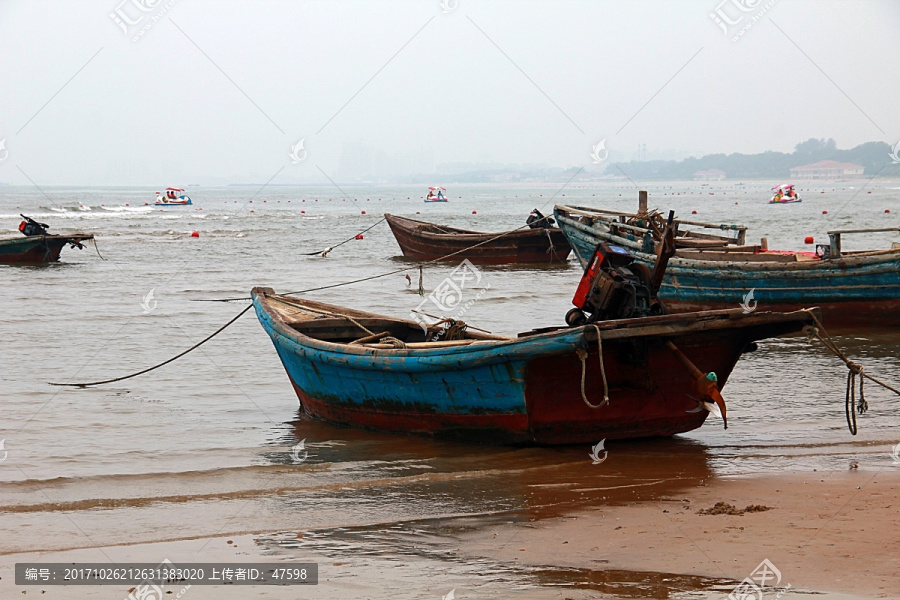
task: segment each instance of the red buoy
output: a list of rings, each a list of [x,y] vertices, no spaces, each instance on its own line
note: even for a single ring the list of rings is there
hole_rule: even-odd
[[[813,244],[814,242],[814,237],[812,236],[806,236],[804,240],[804,243],[807,244]]]
[[[199,232],[195,231],[194,230],[191,234],[191,237],[198,238],[199,236]]]
[[[885,209],[884,211],[887,215],[888,213],[889,215],[890,211],[889,209]]]
[[[698,214],[697,210],[692,210],[692,213],[690,214]]]
[[[478,211],[473,210],[472,213],[473,215],[478,213],[476,212]]]
[[[366,211],[364,210],[360,212],[362,213],[361,214],[365,215],[366,213]]]
[[[364,237],[362,233],[358,234],[355,237],[356,240],[360,240],[364,239]]]
[[[300,210],[301,214],[305,214],[305,210],[301,210],[301,212]]]
[[[828,214],[828,211],[827,210],[823,210],[822,213],[823,215]]]

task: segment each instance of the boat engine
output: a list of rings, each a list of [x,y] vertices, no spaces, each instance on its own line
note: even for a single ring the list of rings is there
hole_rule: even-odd
[[[535,207],[526,220],[526,224],[532,229],[551,229],[555,221],[550,217],[546,217]]]
[[[655,303],[650,285],[651,274],[649,268],[635,261],[635,256],[626,248],[601,242],[597,247],[592,260],[586,269],[573,298],[574,308],[567,313],[566,321],[569,326],[578,326],[597,321],[643,317],[661,313],[659,302]]]
[[[568,311],[565,318],[567,325],[575,327],[598,321],[644,317],[663,314],[667,312],[663,303],[656,297],[669,259],[675,252],[673,223],[674,213],[670,212],[667,226],[658,249],[656,262],[652,273],[648,267],[636,261],[634,255],[625,247],[602,242],[597,245],[592,260],[588,263],[573,299],[574,308]]]
[[[33,219],[22,214],[20,214],[25,220],[21,222],[18,228],[21,233],[26,236],[31,236],[48,235],[48,225],[38,222]]]

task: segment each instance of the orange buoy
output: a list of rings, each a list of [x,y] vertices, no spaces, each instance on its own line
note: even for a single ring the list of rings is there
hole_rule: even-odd
[[[191,234],[191,237],[198,238],[199,236],[199,232],[195,231],[194,230]]]
[[[806,236],[804,240],[804,243],[807,244],[813,244],[814,242],[814,237],[812,236]]]

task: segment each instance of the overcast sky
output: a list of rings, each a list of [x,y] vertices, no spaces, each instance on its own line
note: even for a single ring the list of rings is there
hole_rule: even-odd
[[[0,136],[9,155],[0,150],[0,182],[51,185],[139,185],[222,181],[249,182],[310,180],[337,173],[345,149],[364,146],[399,155],[431,146],[435,162],[543,163],[562,167],[590,165],[592,147],[603,139],[612,159],[630,159],[640,143],[650,156],[665,149],[692,153],[788,151],[807,137],[833,137],[841,149],[874,139],[894,144],[900,139],[900,2],[753,0],[525,2],[454,0],[379,1],[263,2],[180,0],[116,0],[53,2],[0,1]],[[302,138],[304,147],[295,165],[288,153]]]

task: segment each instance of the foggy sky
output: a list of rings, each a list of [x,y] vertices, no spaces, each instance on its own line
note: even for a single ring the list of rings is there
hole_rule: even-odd
[[[359,145],[401,156],[428,147],[436,164],[451,162],[541,163],[563,167],[591,165],[591,147],[605,138],[610,160],[629,160],[643,143],[649,156],[664,150],[690,153],[788,151],[807,138],[833,137],[841,149],[877,139],[894,145],[900,138],[899,2],[743,0],[753,10],[741,11],[740,0],[543,2],[407,1],[258,2],[185,0],[115,0],[43,3],[30,0],[0,2],[0,133],[9,155],[0,163],[0,182],[46,185],[166,185],[217,182],[326,181],[322,172],[339,179],[342,152]],[[711,14],[738,22],[725,34]],[[288,153],[303,139],[302,161],[294,164]],[[123,30],[110,15],[136,22]]]

